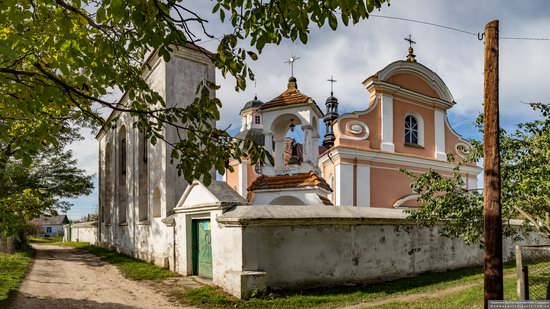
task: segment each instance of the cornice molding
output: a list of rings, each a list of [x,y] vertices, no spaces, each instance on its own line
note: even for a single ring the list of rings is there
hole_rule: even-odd
[[[337,146],[337,147],[328,151],[320,157],[319,164],[323,164],[331,159],[336,162],[340,157],[347,158],[365,160],[379,163],[396,164],[415,167],[439,169],[445,171],[452,171],[457,165],[445,161],[435,160],[403,155],[397,153],[393,153],[373,151],[368,151],[348,148]],[[463,166],[460,171],[470,174],[477,175],[483,170],[481,167]],[[328,152],[330,152],[330,159],[328,156]]]

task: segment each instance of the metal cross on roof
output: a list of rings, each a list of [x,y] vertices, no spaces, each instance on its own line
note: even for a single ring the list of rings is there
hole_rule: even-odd
[[[327,82],[328,80],[331,84],[331,97],[333,94],[333,84],[338,81],[334,79],[333,78],[332,74],[330,79],[327,79]]]
[[[291,68],[291,77],[293,77],[294,76],[293,71],[293,65],[296,60],[300,59],[300,57],[298,57],[293,54],[292,55],[289,59],[289,60],[284,63],[286,63],[290,64]]]
[[[406,60],[409,62],[416,62],[416,56],[412,47],[412,44],[416,44],[416,42],[412,40],[412,38],[410,34],[409,34],[408,38],[403,38],[408,42],[409,42],[408,54]]]
[[[410,46],[411,48],[412,46],[412,44],[416,44],[416,42],[412,40],[412,38],[410,34],[409,34],[408,38],[404,38],[404,40],[409,42]]]

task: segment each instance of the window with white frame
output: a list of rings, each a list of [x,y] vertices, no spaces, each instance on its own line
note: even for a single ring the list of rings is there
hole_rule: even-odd
[[[411,115],[407,115],[405,118],[405,143],[408,144],[414,144],[418,145],[419,143],[419,125],[418,121],[415,117]]]
[[[259,115],[255,115],[254,118],[254,123],[258,125],[261,124],[261,116]]]

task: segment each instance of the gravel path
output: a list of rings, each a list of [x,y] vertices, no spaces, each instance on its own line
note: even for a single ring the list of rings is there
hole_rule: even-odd
[[[35,244],[36,256],[31,269],[15,296],[10,308],[113,308],[117,309],[128,308],[153,308],[157,309],[174,308],[183,308],[169,301],[167,297],[151,288],[147,283],[129,280],[123,277],[117,268],[103,261],[97,256],[72,248],[40,244]]]

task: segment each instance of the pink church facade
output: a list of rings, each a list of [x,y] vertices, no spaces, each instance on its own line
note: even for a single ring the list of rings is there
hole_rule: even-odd
[[[409,177],[399,170],[404,169],[419,173],[432,169],[450,177],[455,164],[447,162],[447,155],[451,153],[456,160],[462,160],[470,149],[469,143],[452,129],[447,118],[447,111],[456,104],[450,91],[438,75],[423,65],[413,61],[395,61],[365,80],[363,84],[367,91],[364,110],[341,115],[337,114],[338,101],[332,96],[327,99],[327,111],[325,118],[327,129],[324,146],[320,148],[317,165],[313,171],[321,176],[332,190],[326,197],[334,206],[347,206],[389,208],[415,207],[417,196],[411,190]],[[262,167],[253,166],[245,159],[240,163],[236,161],[230,162],[235,172],[224,174],[224,180],[233,188],[252,203],[248,190],[262,173]],[[249,102],[241,112],[244,121],[241,136],[249,135],[251,130],[267,133],[261,124],[262,116],[261,101],[253,105]],[[467,188],[477,188],[477,175],[483,170],[474,164],[468,164],[461,169]]]

